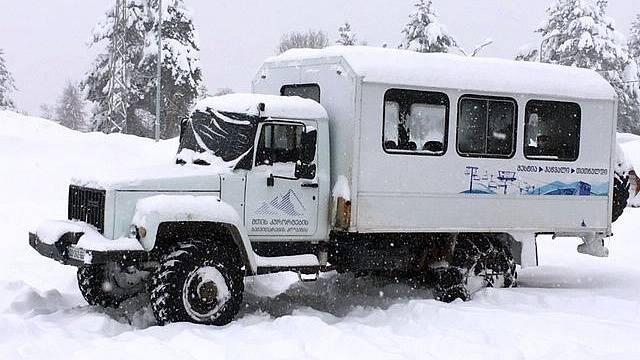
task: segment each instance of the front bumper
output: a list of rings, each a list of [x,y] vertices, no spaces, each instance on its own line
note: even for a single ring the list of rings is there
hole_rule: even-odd
[[[135,266],[150,261],[150,255],[147,251],[117,250],[99,251],[82,249],[76,245],[83,233],[68,232],[64,234],[53,244],[49,244],[42,241],[37,234],[29,233],[29,244],[43,256],[53,259],[65,265],[80,267],[87,265],[100,265],[114,262],[124,266]]]

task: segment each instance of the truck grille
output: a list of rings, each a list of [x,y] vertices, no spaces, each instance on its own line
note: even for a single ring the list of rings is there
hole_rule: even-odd
[[[78,186],[70,185],[69,190],[68,215],[69,220],[77,220],[85,222],[96,227],[100,233],[104,233],[104,219],[105,197],[106,192],[103,190],[92,189]]]

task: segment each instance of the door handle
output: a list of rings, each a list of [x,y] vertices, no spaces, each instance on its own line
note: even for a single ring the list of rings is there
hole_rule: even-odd
[[[302,182],[301,187],[306,188],[318,188],[320,184],[311,182],[309,183],[303,183]]]

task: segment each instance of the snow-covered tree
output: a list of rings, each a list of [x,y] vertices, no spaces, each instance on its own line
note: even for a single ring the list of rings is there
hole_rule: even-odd
[[[40,105],[40,117],[46,119],[50,120],[55,121],[55,107],[49,104],[44,103]]]
[[[632,23],[628,41],[628,43],[630,54],[636,61],[638,63],[640,63],[640,15],[637,15],[635,20]]]
[[[202,81],[202,72],[199,62],[199,48],[196,31],[189,12],[184,4],[184,0],[164,0],[163,5],[162,41],[161,126],[161,138],[168,138],[178,134],[180,120],[188,114],[189,109],[197,98]],[[158,0],[129,0],[127,4],[128,18],[126,29],[126,57],[128,61],[128,86],[125,99],[127,110],[127,132],[143,136],[153,136],[155,119],[157,48]],[[97,44],[106,44],[106,52],[99,55],[83,83],[83,87],[89,100],[98,104],[94,118],[98,127],[108,112],[107,98],[110,78],[110,59],[115,50],[113,46],[115,12],[112,8],[106,15],[106,19],[95,29],[92,43]]]
[[[11,74],[7,68],[6,63],[4,57],[4,53],[3,49],[0,49],[0,110],[7,109],[12,109],[15,107],[13,101],[11,97],[11,93],[16,90],[14,80]]]
[[[440,21],[438,15],[433,7],[432,0],[419,0],[415,5],[415,9],[413,13],[409,15],[410,20],[402,32],[404,37],[402,48],[424,53],[431,52],[448,52],[450,48],[456,47],[457,42]]]
[[[111,132],[113,129],[108,128],[107,118],[109,113],[109,101],[108,97],[111,83],[111,59],[115,56],[117,51],[121,49],[127,71],[127,86],[118,89],[119,95],[124,103],[127,110],[127,131],[131,133],[136,126],[135,107],[142,95],[137,79],[142,77],[136,65],[142,60],[144,48],[144,34],[146,30],[146,0],[132,0],[127,2],[127,20],[125,35],[125,48],[116,49],[115,39],[116,13],[115,6],[109,9],[93,31],[90,41],[92,46],[106,49],[97,56],[85,78],[81,83],[81,87],[86,94],[87,99],[94,103],[91,128],[97,131]]]
[[[305,33],[297,32],[291,32],[283,35],[278,46],[278,53],[280,54],[285,52],[290,49],[299,48],[307,48],[320,49],[328,46],[329,42],[328,36],[322,31],[309,30]]]
[[[197,101],[203,78],[199,56],[199,40],[189,11],[182,0],[163,0],[162,48],[161,119],[161,137],[166,138],[178,135],[181,120],[187,116],[192,105]],[[141,85],[146,95],[141,102],[141,108],[155,115],[156,83],[155,75],[157,66],[157,14],[158,0],[150,0],[151,11],[148,21],[148,28],[152,30],[146,32],[144,56],[140,65],[145,81]]]
[[[338,28],[338,39],[336,42],[336,44],[344,46],[352,46],[357,45],[358,41],[356,35],[352,31],[351,26],[349,22],[346,22]]]
[[[517,61],[525,61],[534,62],[539,60],[539,50],[540,50],[538,45],[530,44],[526,44],[518,49],[515,59]]]
[[[215,96],[220,96],[224,95],[233,94],[234,93],[233,89],[226,87],[224,88],[218,89],[218,90],[215,94]]]
[[[69,81],[66,85],[55,109],[55,121],[64,126],[74,130],[87,131],[86,116],[84,108],[84,99],[77,85]]]
[[[638,94],[634,89],[633,83],[634,79],[633,72],[629,68],[632,63],[624,38],[615,28],[613,20],[606,15],[607,1],[603,0],[598,0],[594,3],[586,0],[557,0],[547,11],[548,17],[537,31],[542,36],[541,53],[537,55],[545,62],[592,69],[597,71],[613,85],[619,97],[618,118],[619,130],[636,132],[640,131],[640,125],[638,121],[639,103]],[[535,60],[534,56],[525,57],[524,60]]]

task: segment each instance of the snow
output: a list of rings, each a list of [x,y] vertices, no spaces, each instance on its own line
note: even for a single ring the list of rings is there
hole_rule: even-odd
[[[520,287],[512,289],[486,289],[477,294],[471,302],[446,304],[435,301],[429,291],[375,278],[326,273],[316,282],[300,283],[296,274],[288,273],[261,276],[246,279],[243,309],[235,322],[221,328],[182,324],[157,327],[143,295],[125,302],[119,309],[104,309],[88,306],[77,289],[75,270],[40,256],[27,243],[27,231],[43,219],[64,219],[66,214],[66,192],[70,175],[78,170],[110,169],[114,172],[123,167],[135,167],[142,161],[149,164],[164,164],[175,152],[175,143],[159,143],[123,135],[84,134],[68,131],[46,121],[5,112],[0,114],[0,153],[5,154],[0,182],[0,227],[3,231],[0,249],[4,259],[0,264],[0,358],[5,359],[212,359],[307,359],[311,358],[346,359],[599,359],[634,360],[640,358],[640,262],[640,209],[628,209],[614,227],[615,236],[605,241],[611,255],[605,259],[580,255],[575,250],[580,240],[555,240],[543,236],[539,242],[540,267],[525,269],[519,273]],[[40,130],[36,135],[24,129]]]
[[[250,94],[230,94],[221,96],[207,98],[202,100],[195,106],[194,111],[199,111],[205,112],[210,109],[215,111],[222,112],[238,113],[271,118],[296,119],[323,119],[328,117],[326,110],[319,104],[313,100],[300,98],[296,96],[292,97],[285,97],[272,95]],[[265,104],[265,111],[259,113],[258,106],[261,102]]]
[[[537,95],[543,95],[600,100],[611,100],[616,98],[615,92],[606,80],[595,71],[585,69],[538,63],[514,61],[502,59],[462,56],[449,54],[433,53],[426,54],[403,50],[356,46],[334,46],[319,50],[313,49],[293,49],[266,61],[265,66],[281,64],[295,66],[321,59],[338,61],[341,57],[350,65],[356,74],[363,77],[365,82],[412,86],[428,86],[432,88],[457,89],[467,91],[477,91],[507,94],[519,93]]]
[[[619,145],[622,149],[624,153],[626,163],[633,169],[640,173],[640,137],[633,135],[628,134],[622,137],[622,140],[619,135],[618,141]]]
[[[50,220],[41,223],[35,232],[41,242],[47,244],[51,245],[58,241],[62,235],[71,232],[78,233],[95,232],[95,228],[90,225],[83,222],[75,221]]]
[[[113,240],[104,237],[96,231],[88,231],[81,237],[75,247],[86,250],[99,251],[142,251],[144,250],[140,243],[137,239],[125,237]]]
[[[349,182],[346,176],[342,175],[339,175],[334,186],[332,191],[332,195],[334,199],[342,198],[347,201],[350,201],[351,199],[350,189]]]
[[[302,266],[311,267],[320,265],[318,259],[315,255],[307,254],[295,256],[273,257],[262,257],[258,255],[255,255],[256,261],[258,267],[285,267]]]
[[[71,180],[71,184],[90,188],[107,190],[118,189],[129,189],[140,188],[144,190],[155,189],[170,186],[178,179],[199,179],[203,182],[209,182],[211,186],[218,186],[214,180],[216,175],[227,173],[232,170],[225,163],[221,161],[219,162],[213,162],[214,166],[201,166],[188,163],[184,165],[170,164],[149,165],[136,168],[125,169],[118,171],[103,171],[103,169],[92,169],[88,171],[77,170],[78,175],[75,175]],[[172,159],[172,156],[166,159]]]
[[[219,221],[225,223],[238,225],[242,222],[236,211],[229,205],[221,201],[219,197],[213,196],[160,195],[158,195],[138,200],[136,207],[136,212],[138,217],[134,218],[134,223],[144,226],[145,222],[145,217],[153,215],[165,221],[189,219],[193,221]]]

